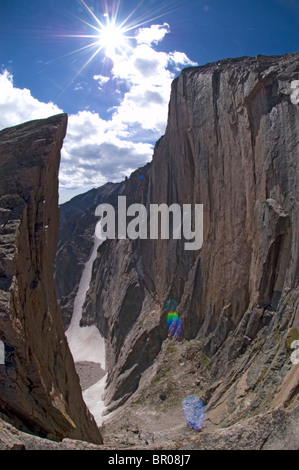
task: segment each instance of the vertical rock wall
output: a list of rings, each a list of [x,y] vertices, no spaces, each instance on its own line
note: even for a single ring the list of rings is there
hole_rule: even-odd
[[[0,365],[0,411],[10,421],[22,429],[57,440],[67,437],[101,443],[102,439],[95,423],[84,403],[78,379],[64,333],[60,311],[56,298],[53,275],[53,267],[56,254],[59,220],[58,197],[58,173],[61,149],[67,126],[67,115],[60,115],[44,120],[33,121],[1,131],[0,138],[0,339],[5,345],[5,364]]]
[[[163,303],[169,297],[177,300],[186,340],[199,339],[209,361],[215,359],[213,375],[220,378],[233,366],[231,362],[248,350],[260,332],[273,339],[277,330],[282,341],[270,345],[274,357],[280,346],[280,364],[285,361],[280,378],[271,378],[279,384],[288,371],[290,350],[285,347],[288,330],[298,328],[298,279],[299,273],[298,190],[298,102],[299,54],[289,54],[285,56],[230,59],[200,67],[187,69],[173,82],[167,130],[164,136],[157,142],[152,163],[144,170],[138,170],[126,181],[123,194],[127,196],[127,203],[140,202],[149,209],[149,204],[204,204],[204,239],[202,249],[194,252],[184,250],[183,240],[110,240],[101,245],[94,268],[93,282],[85,308],[85,321],[95,321],[107,339],[107,403],[122,404],[136,390],[144,370],[153,364],[167,333]],[[262,339],[256,347],[261,349],[268,338]],[[264,355],[259,367],[267,368]],[[144,173],[143,179],[139,178],[140,171]]]

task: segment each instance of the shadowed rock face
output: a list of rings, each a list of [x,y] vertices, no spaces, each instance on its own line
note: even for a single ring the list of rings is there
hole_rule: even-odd
[[[57,440],[68,437],[101,443],[102,439],[93,419],[87,410],[83,401],[79,382],[64,334],[60,311],[56,298],[53,275],[53,266],[56,254],[59,221],[58,198],[58,173],[61,149],[67,126],[67,115],[60,115],[47,119],[30,122],[0,131],[0,337],[5,349],[5,363],[0,365],[0,412],[12,423],[22,429]]]
[[[85,263],[89,256],[93,246],[93,239],[95,228],[95,210],[98,205],[104,202],[114,205],[117,203],[117,195],[122,193],[124,183],[108,183],[97,189],[93,189],[85,194],[77,196],[60,207],[60,223],[58,245],[57,253],[55,263],[55,286],[61,309],[64,327],[66,330],[69,325],[73,310],[73,305]]]
[[[127,196],[127,205],[138,202],[149,208],[149,204],[204,204],[204,239],[201,251],[184,251],[184,240],[108,240],[100,246],[93,270],[92,282],[84,307],[83,324],[96,324],[107,340],[106,358],[108,374],[106,396],[107,407],[114,409],[126,403],[134,406],[135,414],[130,407],[125,419],[137,421],[145,410],[158,410],[163,415],[158,397],[163,395],[163,404],[175,407],[171,390],[175,389],[178,402],[189,394],[197,394],[206,404],[208,422],[213,426],[230,426],[242,419],[283,406],[290,411],[298,406],[299,368],[290,361],[292,339],[299,337],[299,248],[298,126],[299,108],[298,103],[299,57],[299,53],[282,56],[230,59],[186,70],[173,82],[166,133],[156,144],[153,161],[143,169],[137,170],[125,182],[119,193]],[[170,344],[163,305],[167,298],[176,299],[185,337],[180,346]],[[116,431],[119,421],[118,416],[114,421]],[[168,430],[163,430],[164,440]]]

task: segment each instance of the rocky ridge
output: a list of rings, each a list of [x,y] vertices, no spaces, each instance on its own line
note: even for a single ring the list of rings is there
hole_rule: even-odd
[[[151,443],[151,436],[147,434],[147,441],[141,441],[139,430],[130,423],[123,420],[117,429],[116,434],[101,446],[82,441],[64,438],[61,442],[56,442],[26,433],[18,430],[5,421],[0,420],[0,450],[85,450],[110,451],[143,450],[154,451],[159,450],[168,451],[179,450],[183,451],[210,450],[298,450],[298,410],[291,413],[280,408],[271,412],[264,413],[248,420],[244,420],[228,428],[217,429],[209,432],[193,433],[186,427],[182,429],[180,436],[175,428],[171,435],[163,437],[161,432],[159,443]]]

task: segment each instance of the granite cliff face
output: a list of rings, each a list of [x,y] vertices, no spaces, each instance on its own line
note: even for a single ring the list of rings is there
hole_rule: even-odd
[[[58,173],[61,149],[67,126],[67,115],[60,115],[47,119],[30,122],[0,131],[0,345],[5,349],[5,357],[0,366],[0,415],[19,429],[56,440],[67,437],[89,441],[100,444],[102,439],[94,420],[88,411],[83,400],[79,381],[64,333],[60,310],[56,299],[53,274],[53,266],[56,254],[59,221],[58,198]]]
[[[106,339],[106,365],[108,374],[106,393],[107,411],[119,409],[114,422],[112,416],[105,430],[108,441],[111,433],[119,431],[120,415],[123,423],[123,438],[135,442],[156,442],[167,437],[190,439],[181,409],[181,402],[186,395],[195,394],[205,403],[207,412],[206,430],[210,432],[219,427],[233,426],[240,421],[279,409],[283,413],[298,413],[299,366],[290,361],[292,341],[299,338],[299,256],[298,117],[299,53],[284,56],[229,59],[199,67],[187,69],[173,82],[166,133],[156,144],[153,161],[144,168],[136,171],[118,189],[118,194],[127,195],[127,205],[138,202],[149,208],[150,204],[204,204],[204,237],[202,249],[195,251],[184,251],[184,240],[108,240],[99,247],[91,284],[85,303],[82,325],[96,324]],[[185,337],[179,343],[169,337],[163,303],[168,298],[176,299]],[[72,220],[85,217],[83,211]],[[290,433],[296,432],[293,420]]]

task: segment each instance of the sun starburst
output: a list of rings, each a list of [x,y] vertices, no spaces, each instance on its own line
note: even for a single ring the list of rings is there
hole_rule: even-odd
[[[102,27],[99,31],[99,36],[98,43],[101,50],[104,50],[105,55],[111,59],[115,58],[116,54],[122,54],[128,48],[130,48],[129,38],[125,36],[125,30],[120,26],[115,23],[115,20],[110,20],[108,19],[107,24]]]
[[[81,73],[96,57],[101,56],[111,59],[113,63],[122,58],[131,51],[134,46],[135,32],[144,25],[173,12],[183,6],[187,0],[174,0],[170,2],[162,3],[155,11],[151,11],[152,15],[149,15],[148,9],[145,13],[137,15],[137,12],[142,4],[140,1],[137,5],[124,19],[120,20],[120,8],[124,0],[110,0],[112,1],[103,0],[104,6],[101,14],[98,16],[94,13],[94,9],[88,6],[85,0],[77,0],[92,19],[93,22],[88,21],[82,17],[75,17],[83,24],[85,29],[90,28],[90,34],[59,34],[60,37],[86,39],[91,40],[87,44],[57,59],[90,51],[87,59],[73,77],[71,81],[61,92],[62,94]]]
[[[75,35],[78,37],[88,37],[96,39],[93,43],[89,44],[89,47],[96,47],[96,55],[101,52],[107,57],[114,59],[117,54],[123,54],[127,49],[131,47],[130,41],[131,37],[127,35],[128,29],[124,27],[126,20],[120,24],[117,17],[118,16],[119,2],[114,5],[114,9],[110,15],[106,12],[102,13],[106,21],[101,21],[94,13],[90,7],[88,7],[84,0],[80,0],[80,2],[95,21],[96,25],[90,24],[82,19],[78,18],[89,27],[90,27],[96,32],[92,35]]]

